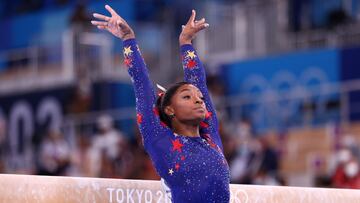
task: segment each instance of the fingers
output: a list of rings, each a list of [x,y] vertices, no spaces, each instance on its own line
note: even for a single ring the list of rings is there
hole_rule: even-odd
[[[202,23],[204,24],[200,24],[196,26],[197,31],[203,30],[204,29],[210,26],[209,25],[208,23]]]
[[[190,24],[195,21],[196,13],[196,11],[194,10],[192,10],[192,13],[187,23],[188,24]]]
[[[106,29],[106,26],[99,26],[101,25],[97,26],[97,28],[102,30]]]
[[[96,26],[100,26],[104,27],[115,26],[120,23],[115,22],[117,21],[116,20],[111,18],[108,22],[104,21],[91,21],[92,24]]]
[[[103,21],[91,21],[92,24],[96,26],[100,29],[104,29],[112,27],[121,26],[123,27],[124,25],[120,20],[116,21],[115,19],[111,19],[107,22]]]
[[[194,23],[194,27],[193,28],[198,31],[199,31],[208,27],[209,27],[209,24],[205,22],[205,18],[203,18],[199,21],[195,21]],[[184,30],[185,29],[187,25],[182,25],[182,30]]]
[[[200,28],[201,30],[206,28],[210,26],[209,25],[208,23],[203,23],[205,24],[200,25]]]
[[[118,15],[109,5],[105,5],[105,8],[110,12],[112,16]]]
[[[205,18],[203,18],[199,21],[195,21],[195,26],[201,25],[205,23]]]
[[[106,21],[109,21],[110,17],[100,14],[96,13],[94,13],[93,16],[98,19]]]
[[[108,22],[100,21],[91,21],[92,24],[96,26],[107,26],[108,24]]]

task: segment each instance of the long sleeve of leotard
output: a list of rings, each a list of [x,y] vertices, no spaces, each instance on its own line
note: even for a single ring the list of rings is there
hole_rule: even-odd
[[[181,47],[183,48],[184,63],[189,70],[185,70],[185,79],[197,86],[205,97],[207,109],[210,113],[202,124],[203,132],[208,135],[196,137],[190,137],[174,133],[167,127],[162,125],[155,110],[155,96],[154,89],[150,81],[148,71],[139,51],[135,39],[123,41],[124,48],[125,62],[133,83],[136,99],[137,121],[144,140],[144,146],[150,157],[158,173],[167,183],[171,190],[172,202],[177,203],[190,203],[209,202],[228,203],[230,199],[229,180],[229,169],[223,154],[220,149],[221,145],[220,137],[218,136],[215,112],[210,100],[205,83],[205,73],[198,59],[192,55],[193,48],[188,46]],[[210,136],[215,143],[205,140],[206,136]]]
[[[136,103],[137,121],[144,143],[145,148],[159,137],[160,133],[165,130],[158,116],[157,117],[158,113],[155,107],[156,98],[153,86],[150,80],[148,71],[144,60],[141,55],[139,48],[135,39],[131,39],[123,41],[124,53],[124,64],[127,66],[129,74],[133,83],[134,90],[136,99]]]
[[[190,44],[186,44],[181,46],[181,53],[182,63],[184,71],[184,80],[193,84],[201,91],[204,97],[206,106],[208,112],[205,119],[201,124],[201,133],[209,134],[213,137],[211,137],[220,148],[223,149],[221,140],[220,136],[218,132],[218,123],[216,114],[215,109],[213,105],[207,88],[206,79],[206,75],[204,67],[198,56],[194,47]]]

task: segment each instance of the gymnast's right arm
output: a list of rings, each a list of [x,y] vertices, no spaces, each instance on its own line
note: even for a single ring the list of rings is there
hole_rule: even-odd
[[[110,12],[111,16],[110,17],[95,13],[94,17],[103,21],[92,21],[92,24],[97,26],[100,29],[107,30],[115,36],[123,40],[124,54],[124,62],[128,69],[129,74],[134,85],[136,99],[137,121],[143,138],[145,149],[156,139],[164,128],[160,123],[160,120],[155,109],[155,93],[151,82],[149,78],[149,74],[136,42],[134,32],[124,19],[119,16],[110,6],[106,5],[105,8]]]

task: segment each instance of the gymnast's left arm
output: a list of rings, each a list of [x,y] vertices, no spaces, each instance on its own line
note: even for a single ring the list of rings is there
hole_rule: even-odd
[[[195,38],[197,33],[205,28],[209,27],[209,24],[205,22],[204,18],[198,21],[195,20],[196,14],[195,10],[192,10],[192,14],[188,21],[186,25],[184,25],[181,33],[179,37],[179,42],[181,49],[181,53],[182,63],[184,71],[184,77],[185,81],[189,82],[195,85],[202,93],[204,97],[207,110],[206,118],[204,122],[201,123],[201,128],[205,133],[209,133],[213,136],[212,138],[221,149],[222,147],[221,139],[218,132],[218,123],[216,113],[210,97],[208,91],[206,83],[206,75],[205,70],[192,44],[192,40]]]

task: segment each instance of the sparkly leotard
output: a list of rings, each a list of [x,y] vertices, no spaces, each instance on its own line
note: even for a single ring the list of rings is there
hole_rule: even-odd
[[[134,87],[136,99],[137,121],[142,135],[145,149],[149,154],[158,173],[166,182],[171,189],[172,203],[208,203],[212,202],[221,203],[228,203],[230,198],[229,183],[229,168],[223,154],[223,149],[218,129],[218,124],[214,108],[211,102],[207,89],[205,71],[192,45],[185,45],[181,46],[181,50],[182,62],[185,75],[185,81],[189,82],[196,86],[202,93],[205,99],[206,108],[208,112],[205,119],[200,125],[200,137],[189,137],[185,135],[179,135],[175,133],[160,121],[157,110],[155,106],[156,97],[146,66],[142,57],[135,39],[132,39],[123,41],[125,61],[124,62],[128,68]]]

